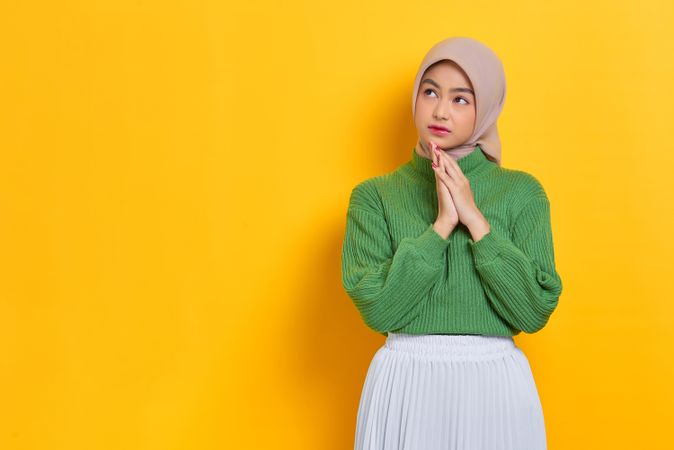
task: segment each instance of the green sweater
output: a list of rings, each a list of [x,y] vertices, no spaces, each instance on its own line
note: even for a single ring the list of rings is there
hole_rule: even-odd
[[[351,190],[347,213],[341,265],[343,286],[368,327],[385,336],[389,331],[411,334],[473,334],[511,336],[521,332],[534,333],[544,327],[555,309],[562,290],[561,279],[555,268],[549,200],[541,184],[534,176],[523,171],[504,168],[488,159],[478,145],[474,151],[456,161],[470,183],[476,205],[490,224],[490,231],[475,243],[466,226],[460,222],[445,240],[431,227],[437,217],[438,205],[434,173],[430,160],[418,155],[413,148],[411,160],[391,172],[362,181]]]

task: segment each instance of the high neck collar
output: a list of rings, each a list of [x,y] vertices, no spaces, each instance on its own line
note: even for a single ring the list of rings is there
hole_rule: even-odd
[[[473,179],[494,164],[486,156],[477,144],[472,152],[454,161],[456,162],[465,176],[470,179]],[[432,166],[432,160],[418,154],[413,146],[412,151],[411,167],[426,180],[435,181],[435,172]]]

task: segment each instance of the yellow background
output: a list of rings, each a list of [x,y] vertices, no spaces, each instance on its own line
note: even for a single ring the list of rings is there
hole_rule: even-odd
[[[461,2],[159,1],[3,2],[0,18],[0,142],[0,449],[348,449],[352,446],[357,404],[368,363],[385,338],[366,328],[340,285],[340,254],[348,196],[355,183],[406,163],[416,137],[411,115],[411,88],[419,62],[432,44],[453,34],[473,37],[492,47],[503,60],[507,79],[506,103],[499,124],[503,147],[503,166],[529,171],[542,181],[551,199],[556,257],[565,287],[558,307],[545,330],[515,338],[529,358],[543,405],[550,449],[671,449],[674,395],[672,176],[674,149],[671,143],[674,64],[674,6],[668,1]]]

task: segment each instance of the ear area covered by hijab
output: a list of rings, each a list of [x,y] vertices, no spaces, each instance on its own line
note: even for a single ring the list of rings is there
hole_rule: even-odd
[[[473,133],[463,145],[451,148],[448,152],[464,152],[469,151],[479,145],[488,158],[499,165],[501,164],[501,145],[497,128],[497,120],[503,108],[506,89],[504,69],[501,60],[489,47],[474,39],[466,37],[450,37],[435,44],[425,56],[420,65],[415,78],[412,100],[412,112],[414,118],[416,101],[422,77],[427,69],[433,64],[442,60],[451,60],[461,67],[472,83],[476,101],[476,121]]]

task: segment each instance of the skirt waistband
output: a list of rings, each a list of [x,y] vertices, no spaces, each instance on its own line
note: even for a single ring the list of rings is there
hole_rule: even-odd
[[[389,332],[384,345],[388,350],[422,356],[444,359],[487,359],[502,356],[519,349],[511,336],[464,335],[460,334],[431,334],[415,335]]]

